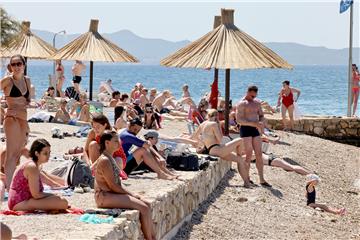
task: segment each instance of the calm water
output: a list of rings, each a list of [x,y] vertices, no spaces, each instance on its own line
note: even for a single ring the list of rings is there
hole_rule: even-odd
[[[286,79],[290,80],[292,86],[299,88],[302,92],[299,101],[299,105],[302,112],[308,114],[346,115],[347,97],[347,66],[295,66],[294,70],[273,70],[269,69],[259,70],[244,70],[246,71],[234,70],[231,71],[231,98],[236,102],[243,96],[247,86],[250,84],[256,84],[259,88],[259,98],[268,102],[272,105],[276,104],[278,93],[281,87],[281,82]],[[148,88],[156,87],[159,90],[170,89],[176,97],[181,97],[181,86],[185,83],[189,84],[191,94],[195,100],[199,100],[202,95],[209,91],[209,85],[213,79],[213,71],[209,71],[198,69],[186,69],[168,68],[160,66],[129,65],[111,64],[98,64],[94,63],[94,90],[98,89],[100,82],[110,78],[113,80],[113,86],[121,92],[129,92],[136,82],[141,82]],[[38,65],[30,63],[28,66],[28,74],[36,88],[36,93],[37,97],[41,96],[48,86],[48,75],[52,70],[52,65]],[[65,74],[66,78],[64,86],[71,86],[71,65],[65,65]],[[224,96],[224,71],[219,71],[219,88]],[[88,89],[88,71],[81,84],[81,89]]]

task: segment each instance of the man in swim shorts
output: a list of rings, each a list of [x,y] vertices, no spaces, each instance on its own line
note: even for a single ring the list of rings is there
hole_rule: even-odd
[[[82,72],[85,70],[86,66],[81,62],[83,61],[76,60],[72,68],[73,79],[72,79],[75,90],[79,93],[80,93],[80,88],[79,86],[82,79],[81,74],[82,76]]]
[[[257,86],[249,86],[246,95],[239,103],[236,108],[236,120],[239,125],[240,123],[240,137],[244,139],[244,143],[246,156],[246,171],[243,172],[246,173],[244,184],[245,187],[250,187],[253,182],[251,181],[249,176],[250,164],[253,150],[255,152],[256,160],[256,165],[260,179],[260,183],[262,186],[271,187],[271,185],[265,181],[263,173],[262,151],[261,146],[262,141],[260,136],[263,131],[264,125],[263,123],[264,119],[264,115],[261,106],[261,102],[256,98],[258,90]]]

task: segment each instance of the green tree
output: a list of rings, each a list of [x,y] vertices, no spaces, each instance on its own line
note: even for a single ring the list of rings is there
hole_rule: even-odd
[[[4,47],[8,46],[8,45],[15,36],[19,33],[20,29],[20,23],[14,19],[10,16],[8,14],[4,8],[2,7],[0,7],[0,21],[1,23],[0,32],[1,46]]]

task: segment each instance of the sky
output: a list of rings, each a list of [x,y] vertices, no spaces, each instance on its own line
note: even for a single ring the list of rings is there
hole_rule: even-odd
[[[113,2],[79,1],[75,2],[71,1],[56,2],[3,0],[0,5],[12,16],[18,20],[29,20],[33,29],[55,32],[63,30],[70,34],[75,33],[82,33],[88,30],[90,19],[99,19],[99,33],[112,33],[120,30],[127,29],[144,38],[158,38],[173,41],[189,40],[194,41],[212,29],[214,15],[220,15],[220,8],[230,8],[235,9],[234,18],[236,26],[262,42],[293,42],[311,46],[322,46],[335,49],[347,48],[349,44],[349,11],[339,15],[339,0],[321,0],[313,1],[307,0],[287,1],[283,0],[273,1],[210,1],[149,1]],[[353,47],[359,47],[359,25],[360,21],[359,14],[359,1],[355,0],[354,9],[354,32]]]

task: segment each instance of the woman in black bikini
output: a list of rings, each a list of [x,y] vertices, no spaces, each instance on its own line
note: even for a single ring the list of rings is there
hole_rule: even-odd
[[[17,160],[20,156],[23,145],[26,141],[29,131],[29,127],[27,121],[27,106],[30,102],[30,87],[31,85],[30,78],[24,75],[25,63],[24,57],[20,55],[15,55],[10,58],[11,73],[3,78],[0,83],[2,89],[6,98],[6,102],[8,106],[4,121],[4,128],[6,140],[6,155],[4,163],[4,170],[6,177],[6,187],[9,188],[14,171],[15,171]]]
[[[204,143],[204,149],[203,154],[207,154],[219,157],[224,160],[235,162],[237,163],[239,173],[242,177],[244,175],[240,170],[244,169],[244,165],[245,163],[241,156],[243,151],[243,139],[239,138],[233,140],[225,144],[221,144],[223,136],[218,118],[218,111],[214,109],[208,110],[207,120],[201,124],[195,133],[193,139]]]

